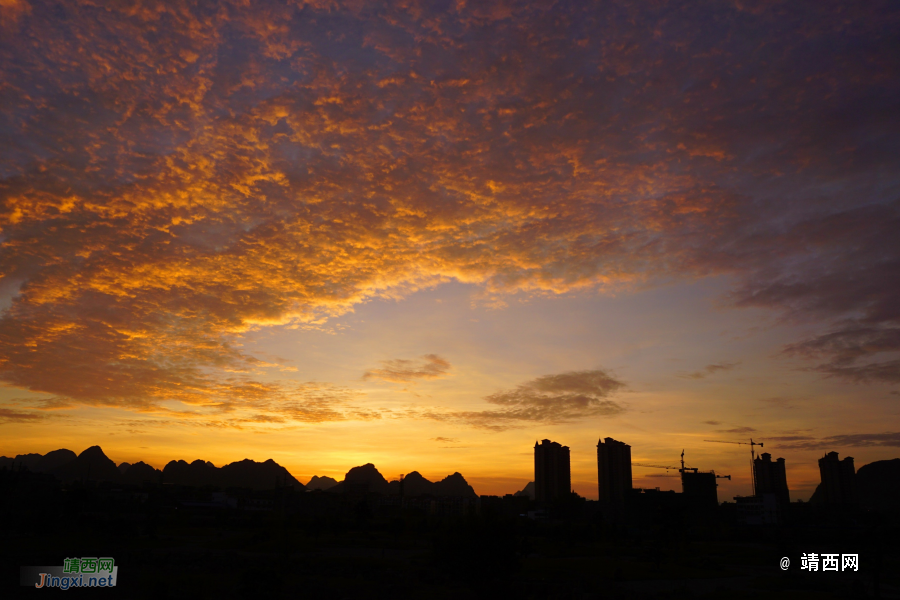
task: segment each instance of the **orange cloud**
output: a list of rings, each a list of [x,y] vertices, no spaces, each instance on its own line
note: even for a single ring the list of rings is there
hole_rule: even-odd
[[[735,274],[735,304],[778,307],[816,306],[830,316],[866,310],[872,327],[895,331],[898,291],[890,275],[900,251],[891,237],[900,209],[885,197],[889,182],[873,190],[867,212],[847,208],[873,174],[896,173],[889,102],[897,86],[891,65],[854,40],[875,39],[887,22],[876,7],[824,8],[797,20],[810,44],[788,44],[771,32],[785,24],[775,15],[745,13],[731,6],[689,7],[666,23],[636,6],[567,7],[513,1],[488,8],[462,1],[442,12],[414,1],[372,12],[357,3],[226,2],[190,5],[155,1],[102,5],[86,0],[33,12],[25,2],[4,2],[0,70],[4,143],[0,173],[0,289],[10,305],[0,318],[0,380],[77,403],[155,411],[172,399],[205,411],[258,411],[277,397],[279,417],[298,421],[378,417],[379,411],[264,378],[266,364],[241,350],[240,337],[253,329],[278,324],[317,326],[372,297],[399,298],[453,279],[479,285],[485,302],[500,306],[510,294],[539,295],[634,285],[652,278]],[[842,362],[828,373],[896,381],[896,364],[850,372]],[[869,301],[830,292],[850,288],[847,273],[860,273]],[[412,377],[418,367],[398,364],[371,371],[371,377]],[[809,209],[785,213],[783,196]],[[527,401],[516,414],[544,414]]]
[[[363,380],[376,379],[398,383],[403,383],[413,381],[417,379],[434,379],[442,377],[448,374],[451,368],[450,362],[434,354],[428,354],[423,356],[421,360],[417,361],[402,359],[394,359],[382,362],[384,368],[378,369],[372,369],[365,372],[363,376]]]
[[[625,406],[610,397],[626,385],[606,372],[600,369],[588,371],[576,371],[538,377],[511,390],[496,393],[485,397],[485,401],[498,407],[480,411],[411,410],[408,414],[413,417],[455,422],[493,431],[500,431],[536,423],[549,424],[566,423],[599,416],[613,416],[625,412]]]
[[[9,409],[0,407],[0,424],[12,422],[32,422],[39,421],[47,417],[42,414]]]

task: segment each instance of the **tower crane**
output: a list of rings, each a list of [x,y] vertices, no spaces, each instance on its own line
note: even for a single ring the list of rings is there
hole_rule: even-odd
[[[657,465],[641,463],[632,463],[632,466],[646,467],[651,468],[660,468],[669,470],[673,470],[677,469],[677,467]]]
[[[764,447],[764,443],[760,443],[754,442],[752,437],[749,442],[732,441],[714,440],[703,440],[706,442],[722,443],[726,443],[744,445],[751,445],[751,458],[755,458],[754,451],[754,446]]]
[[[755,446],[764,447],[764,443],[760,442],[760,443],[755,442],[751,437],[749,442],[715,440],[704,440],[705,442],[722,443],[726,443],[742,445],[751,445],[751,477],[753,492],[755,495],[757,491],[757,486],[756,482],[754,460],[756,456],[755,453]]]
[[[677,467],[640,463],[632,463],[632,466],[652,468],[665,469],[668,471],[677,469]],[[661,475],[664,477],[675,477],[678,475],[671,475],[667,473],[666,475]]]

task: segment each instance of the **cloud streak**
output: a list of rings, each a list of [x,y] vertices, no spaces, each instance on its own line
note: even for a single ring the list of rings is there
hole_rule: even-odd
[[[31,423],[40,421],[46,418],[44,414],[22,411],[0,407],[0,424],[9,423]]]
[[[738,366],[741,362],[732,363],[724,362],[726,363],[710,364],[708,365],[702,370],[684,374],[679,376],[684,378],[695,379],[702,379],[719,372],[726,372],[731,370]]]
[[[404,383],[422,379],[436,379],[448,375],[451,369],[451,364],[446,359],[434,354],[426,354],[419,360],[395,359],[382,361],[382,368],[369,370],[364,373],[363,380],[377,379],[397,383]]]
[[[597,417],[614,416],[626,411],[621,402],[610,398],[626,385],[605,371],[599,370],[575,371],[539,377],[510,390],[495,393],[484,398],[486,402],[497,407],[479,411],[439,411],[433,410],[415,411],[411,416],[454,422],[492,431],[498,431],[538,424],[560,424]]]
[[[772,440],[779,442],[778,448],[785,449],[811,449],[843,447],[900,447],[900,432],[887,432],[883,433],[869,433],[836,435],[819,438],[808,436],[790,436],[767,438],[766,441]]]

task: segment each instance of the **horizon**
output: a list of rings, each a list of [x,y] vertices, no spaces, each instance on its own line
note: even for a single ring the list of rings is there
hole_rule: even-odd
[[[181,458],[172,458],[162,463],[153,463],[142,460],[130,461],[118,461],[109,456],[102,448],[99,444],[88,447],[81,452],[75,452],[76,456],[80,456],[84,452],[92,448],[99,448],[102,453],[118,467],[125,463],[132,465],[141,462],[162,472],[166,465],[172,462],[176,462],[181,461],[190,464],[197,460],[213,464],[214,467],[220,468],[226,465],[247,460],[260,464],[272,459],[271,458],[261,459],[246,457],[221,463],[198,457],[193,459]],[[285,468],[297,481],[306,486],[313,477],[330,477],[338,482],[344,481],[344,477],[351,469],[371,464],[382,476],[386,481],[390,482],[399,480],[400,475],[393,475],[383,472],[379,469],[377,464],[371,462],[354,465],[343,471],[333,471],[338,476],[326,475],[321,473],[307,474],[295,474],[291,469],[286,466],[274,461],[278,465]],[[438,475],[434,473],[424,473],[418,469],[403,471],[401,475],[405,477],[414,472],[418,473],[425,479],[432,482],[442,480],[455,474],[459,474],[463,476],[468,484],[474,489],[475,485],[465,474],[458,470],[442,475]],[[531,479],[522,483],[520,488],[510,491],[503,491],[498,488],[492,488],[491,492],[483,493],[477,490],[475,490],[479,496],[486,495],[491,495],[502,496],[506,494],[513,494],[522,490],[528,483],[533,483],[534,479],[533,474]],[[644,486],[644,489],[659,489],[663,491],[680,491],[680,483],[671,485],[660,485]],[[787,479],[792,501],[801,500],[805,502],[809,500],[809,497],[798,497],[794,489],[790,487],[790,479]],[[662,479],[677,479],[678,475],[664,475],[666,476],[649,477],[650,481]],[[597,500],[596,494],[592,496],[580,493],[575,490],[575,492],[589,500]],[[862,467],[869,463],[860,464],[854,459],[854,466],[857,471]],[[50,452],[58,450],[72,450],[68,448],[60,448],[37,454],[45,455]],[[719,498],[720,503],[724,501],[732,501],[732,498]],[[900,460],[900,456],[890,459],[880,459],[883,460]],[[720,480],[719,485],[723,484],[728,480]],[[6,458],[15,459],[15,454]],[[508,478],[507,483],[514,478]],[[635,485],[634,487],[638,488],[642,486]],[[18,453],[19,456],[24,453]],[[500,485],[495,482],[494,485]],[[1,454],[0,457],[6,456]],[[773,456],[773,459],[778,458]]]
[[[683,449],[688,466],[732,476],[719,482],[719,501],[751,493],[749,447],[726,442],[762,441],[773,458],[785,457],[792,499],[808,499],[820,479],[816,459],[833,450],[861,465],[900,456],[900,60],[894,46],[900,10],[892,3],[819,2],[814,5],[663,2],[652,5],[510,2],[438,5],[268,1],[173,4],[155,0],[106,6],[51,0],[8,0],[0,9],[0,456],[100,445],[120,462],[164,463],[190,455],[222,465],[250,456],[271,458],[297,477],[342,476],[349,467],[372,462],[389,479],[414,467],[424,474],[460,472],[481,494],[512,493],[534,479],[532,441],[549,438],[571,448],[572,488],[585,498],[597,498],[596,439],[610,437],[631,445],[633,462],[675,466]],[[634,467],[634,487],[681,489],[659,469]]]

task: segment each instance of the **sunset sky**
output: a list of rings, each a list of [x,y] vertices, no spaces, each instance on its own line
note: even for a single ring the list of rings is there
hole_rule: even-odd
[[[372,461],[388,479],[416,470],[434,480],[459,470],[480,494],[511,494],[533,479],[533,443],[545,437],[571,447],[574,491],[597,498],[596,443],[603,436],[630,443],[633,461],[675,466],[683,448],[688,465],[733,476],[719,487],[719,501],[750,492],[749,447],[703,440],[762,441],[774,457],[785,457],[792,499],[808,499],[819,479],[816,460],[831,449],[861,464],[900,456],[900,7],[896,2],[786,1],[416,2],[218,0],[214,2],[0,0],[0,456],[100,445],[115,462],[143,460],[161,469],[169,460],[276,460],[303,482]],[[634,467],[635,487],[681,488],[664,470]]]

